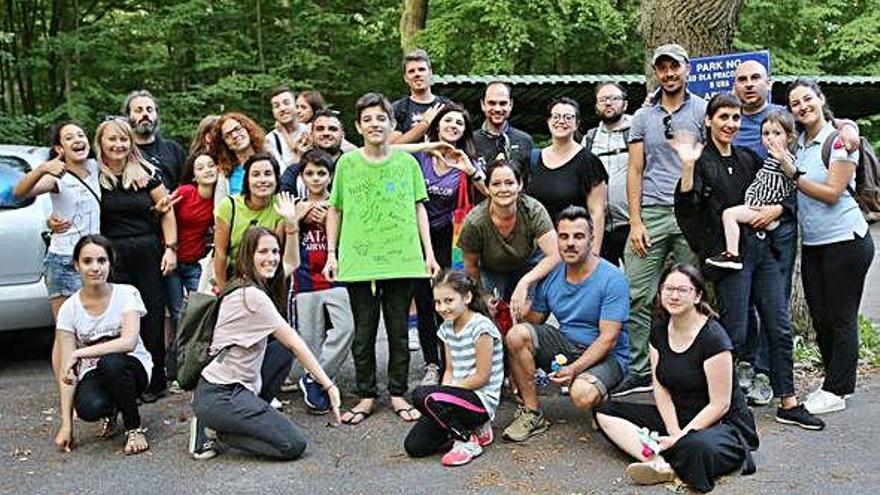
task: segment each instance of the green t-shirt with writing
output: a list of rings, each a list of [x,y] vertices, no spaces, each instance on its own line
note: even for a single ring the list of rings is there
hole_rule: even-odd
[[[342,213],[338,252],[338,280],[343,281],[363,281],[427,276],[419,235],[416,211],[416,204],[428,198],[423,176],[417,161],[408,153],[392,151],[388,158],[380,162],[369,162],[359,149],[343,155],[337,163],[330,200],[331,204]]]
[[[231,246],[227,255],[228,265],[234,267],[237,259],[238,250],[246,230],[252,226],[261,226],[273,231],[283,222],[284,218],[278,214],[275,208],[277,197],[273,196],[271,202],[264,208],[260,210],[252,210],[246,205],[243,195],[234,195],[222,200],[215,210],[215,219],[221,220],[228,225],[233,221],[230,232]],[[234,221],[232,218],[232,201],[235,203]]]

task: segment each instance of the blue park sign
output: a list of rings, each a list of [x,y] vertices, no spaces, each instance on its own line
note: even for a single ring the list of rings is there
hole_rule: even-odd
[[[718,93],[733,91],[734,77],[734,71],[739,64],[745,61],[753,60],[762,64],[770,75],[770,51],[765,51],[746,52],[694,58],[690,60],[691,67],[688,79],[688,90],[706,99]]]

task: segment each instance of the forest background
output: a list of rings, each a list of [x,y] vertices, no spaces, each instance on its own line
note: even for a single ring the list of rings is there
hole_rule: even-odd
[[[187,145],[199,119],[208,114],[241,109],[270,129],[273,120],[265,96],[268,89],[282,83],[297,89],[318,89],[342,114],[349,127],[355,98],[368,91],[380,91],[393,98],[407,93],[401,77],[400,60],[404,47],[419,46],[430,51],[436,74],[634,74],[645,72],[645,21],[652,22],[651,8],[665,8],[663,0],[435,0],[241,0],[0,0],[0,143],[44,144],[45,128],[60,118],[75,117],[91,129],[107,115],[117,114],[124,95],[132,89],[149,88],[160,100],[162,133]],[[722,42],[732,51],[771,50],[774,74],[880,75],[880,0],[714,0],[727,15],[733,34]],[[859,122],[873,141],[880,140],[880,115]],[[676,13],[682,23],[692,22],[693,12],[681,5],[698,2],[682,0]]]

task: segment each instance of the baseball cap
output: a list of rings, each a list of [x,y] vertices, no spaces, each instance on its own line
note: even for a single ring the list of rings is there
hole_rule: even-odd
[[[687,51],[679,44],[666,44],[660,46],[655,49],[652,59],[652,65],[656,65],[658,59],[664,56],[669,57],[680,63],[687,63],[689,59]]]

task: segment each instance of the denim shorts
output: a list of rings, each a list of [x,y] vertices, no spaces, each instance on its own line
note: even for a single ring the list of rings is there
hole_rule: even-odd
[[[81,278],[74,268],[72,255],[64,255],[48,252],[44,258],[45,274],[45,281],[47,286],[49,298],[67,297],[72,296],[75,292],[81,288]]]

